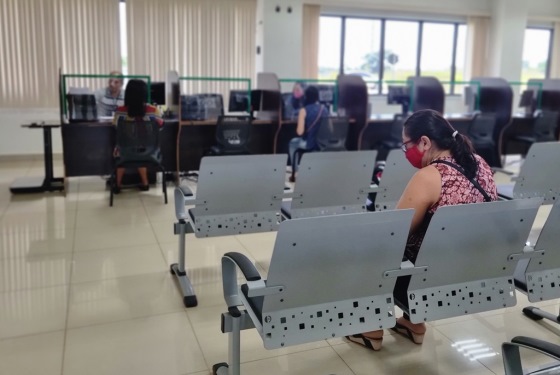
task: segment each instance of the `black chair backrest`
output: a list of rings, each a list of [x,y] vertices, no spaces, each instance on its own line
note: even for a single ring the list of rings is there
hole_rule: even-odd
[[[155,121],[147,120],[135,120],[131,121],[121,118],[117,124],[116,139],[116,143],[119,149],[120,157],[121,161],[135,161],[150,160],[157,161],[160,153],[159,136],[160,127]]]
[[[482,143],[489,144],[494,144],[494,139],[493,137],[494,131],[497,121],[496,115],[492,113],[486,114],[480,113],[475,115],[469,128],[468,134],[472,141],[475,146]]]
[[[395,114],[393,121],[391,125],[390,136],[390,141],[395,142],[400,144],[402,141],[402,133],[404,125],[406,118],[406,116],[402,114]]]
[[[340,117],[324,117],[319,125],[320,127],[317,133],[317,144],[320,151],[346,151],[346,143],[349,126],[348,118]]]
[[[218,119],[216,131],[216,140],[219,146],[226,152],[231,152],[246,150],[250,137],[251,121],[251,116],[220,116]]]
[[[555,134],[558,123],[560,112],[552,111],[543,111],[534,119],[533,130],[533,134],[537,142],[541,142],[554,141],[556,140]]]

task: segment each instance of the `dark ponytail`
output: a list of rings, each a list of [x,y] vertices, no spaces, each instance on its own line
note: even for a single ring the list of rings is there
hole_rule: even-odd
[[[147,101],[147,84],[143,80],[133,79],[128,82],[125,92],[125,99],[124,101],[128,111],[128,116],[133,117],[141,117],[145,116],[146,112],[145,106]]]
[[[405,134],[413,141],[417,141],[423,136],[428,137],[440,150],[449,150],[454,159],[464,170],[467,178],[471,179],[476,177],[478,169],[478,165],[474,155],[475,151],[469,138],[463,135],[458,133],[453,136],[456,131],[439,112],[432,110],[421,110],[414,113],[405,121],[404,130]]]

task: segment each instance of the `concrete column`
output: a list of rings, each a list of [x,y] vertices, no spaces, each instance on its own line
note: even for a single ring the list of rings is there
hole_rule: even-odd
[[[276,73],[279,78],[301,78],[302,44],[302,32],[303,0],[258,0],[257,7],[256,66],[257,72],[269,72]]]
[[[501,77],[509,81],[517,81],[521,78],[523,46],[528,14],[529,0],[492,0],[493,5],[492,12],[492,20],[490,46],[490,69],[488,70],[491,76]]]

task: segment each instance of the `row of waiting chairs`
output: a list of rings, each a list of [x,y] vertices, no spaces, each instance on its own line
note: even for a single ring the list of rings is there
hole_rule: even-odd
[[[373,206],[376,211],[393,210],[414,171],[400,151],[392,151],[389,155],[383,176],[378,186],[372,186],[370,178],[376,156],[376,151],[361,151],[357,152],[315,153],[306,155],[302,161],[299,178],[292,191],[284,192],[286,155],[261,155],[203,158],[195,198],[188,189],[181,187],[175,190],[176,218],[175,233],[179,235],[179,263],[171,265],[171,271],[180,279],[185,307],[196,306],[197,300],[185,270],[185,235],[190,232],[199,237],[223,236],[250,233],[276,231],[280,222],[285,219],[364,212],[368,195],[375,194]],[[543,197],[549,204],[560,192],[560,175],[537,172],[544,170],[554,170],[556,163],[560,158],[560,143],[544,143],[533,146],[515,185],[499,189],[499,193],[505,198]],[[187,211],[185,205],[194,205]]]
[[[226,253],[222,259],[224,295],[229,310],[222,314],[222,332],[230,334],[228,363],[215,364],[214,374],[239,374],[241,330],[256,328],[266,349],[272,349],[393,327],[395,323],[395,306],[401,307],[415,324],[509,307],[516,304],[516,286],[523,282],[528,286],[520,291],[528,294],[529,301],[540,301],[560,297],[560,253],[556,246],[560,239],[557,229],[560,224],[560,201],[555,204],[534,247],[525,246],[533,223],[543,199],[528,199],[443,207],[434,214],[414,266],[401,262],[413,212],[409,210],[402,210],[297,219],[281,223],[276,240],[267,279],[263,279],[249,260],[240,253]],[[411,279],[404,301],[393,295],[396,278],[409,275]],[[238,285],[237,269],[241,271],[246,282]],[[516,275],[522,260],[528,261],[520,274]],[[466,231],[464,223],[478,223]]]

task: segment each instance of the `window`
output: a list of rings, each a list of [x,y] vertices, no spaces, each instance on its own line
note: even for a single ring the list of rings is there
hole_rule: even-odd
[[[319,79],[335,79],[340,72],[342,25],[342,17],[326,17],[322,16],[320,19],[319,55]]]
[[[446,83],[451,81],[452,76],[453,56],[453,50],[455,35],[455,25],[451,24],[433,23],[424,23],[422,35],[422,49],[420,65],[420,71],[422,75],[435,77],[442,81],[446,92],[450,92],[450,84]]]
[[[542,29],[528,28],[525,32],[522,65],[521,81],[525,82],[530,79],[548,78],[549,61],[552,30],[548,29]]]
[[[386,92],[387,81],[405,81],[409,76],[424,75],[436,76],[440,81],[448,82],[462,81],[465,73],[466,25],[452,22],[433,22],[362,18],[339,16],[322,16],[320,20],[319,49],[319,78],[333,78],[340,73],[360,75],[367,83],[370,94]],[[452,94],[461,89],[452,84],[444,84],[446,92]],[[384,82],[383,88],[379,84],[380,80]]]
[[[360,75],[367,83],[370,94],[375,94],[380,77],[381,65],[380,43],[381,39],[381,21],[377,20],[359,19],[347,19],[346,24],[344,58],[344,71],[348,74]]]
[[[128,56],[127,38],[126,15],[126,3],[122,0],[119,5],[119,23],[120,39],[121,59],[122,73],[127,76],[128,73]]]

